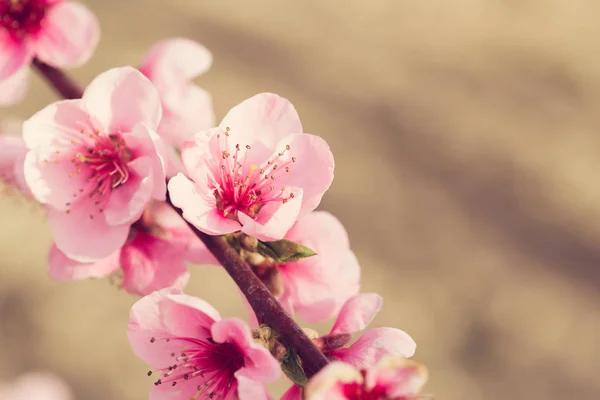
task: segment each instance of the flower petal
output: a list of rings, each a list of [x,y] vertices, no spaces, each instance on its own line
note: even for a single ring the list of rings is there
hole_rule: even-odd
[[[152,162],[150,157],[140,157],[128,163],[129,173],[129,177],[126,183],[119,187],[113,189],[104,210],[106,221],[109,225],[131,224],[140,218],[145,208],[150,201],[154,185],[154,177],[152,173]]]
[[[29,68],[23,67],[10,76],[3,80],[0,79],[0,106],[6,106],[15,104],[21,101],[27,92],[29,80]]]
[[[300,209],[302,204],[303,192],[300,188],[289,188],[296,196],[292,199],[288,200],[285,204],[279,201],[266,204],[260,211],[256,219],[254,219],[240,211],[237,217],[242,225],[242,231],[248,235],[263,241],[274,241],[282,239],[288,232],[296,221]]]
[[[158,91],[144,75],[132,67],[121,67],[111,69],[97,76],[86,89],[82,98],[85,109],[103,125],[103,129],[108,133],[123,132],[131,132],[136,124],[142,123],[152,130],[157,128],[161,118],[162,112]]]
[[[278,179],[278,183],[284,186],[294,186],[302,188],[304,194],[300,216],[301,217],[314,210],[319,204],[324,194],[329,188],[333,180],[335,163],[332,152],[325,140],[318,136],[306,134],[294,134],[283,138],[277,145],[277,149],[284,149],[288,144],[291,149],[280,158],[281,162],[292,160],[292,156],[295,161],[291,164],[289,172],[281,175]]]
[[[28,66],[34,57],[34,53],[29,41],[15,41],[7,30],[3,29],[0,32],[0,80],[6,80],[18,71]]]
[[[146,295],[158,290],[168,287],[183,289],[189,278],[189,273],[184,261],[182,247],[153,236],[142,231],[138,231],[132,241],[123,247],[120,260],[123,271],[123,278],[122,287],[129,293],[140,295]]]
[[[199,298],[182,293],[167,294],[167,298],[159,305],[163,323],[174,336],[197,338],[203,338],[210,337],[211,327],[222,318],[217,310],[207,302]]]
[[[49,253],[50,277],[57,281],[70,281],[81,280],[91,278],[101,278],[109,275],[119,269],[120,265],[119,261],[120,251],[118,250],[106,258],[95,262],[87,263],[83,263],[76,261],[70,259],[53,244]]]
[[[107,224],[105,219],[98,215],[93,199],[87,199],[74,207],[68,213],[50,208],[48,210],[48,220],[53,233],[56,245],[68,258],[82,262],[88,262],[100,260],[110,256],[125,243],[130,229],[128,225],[111,226]]]
[[[262,382],[272,382],[278,379],[281,373],[279,362],[271,355],[267,349],[253,341],[251,332],[249,328],[244,322],[237,318],[227,318],[217,322],[213,325],[211,330],[213,340],[218,343],[234,343],[245,356],[245,366],[238,371],[239,376],[244,376],[251,379]]]
[[[230,219],[226,218],[219,214],[215,204],[211,204],[205,195],[200,195],[196,190],[196,185],[181,173],[170,179],[168,186],[170,197],[174,205],[183,211],[183,217],[189,222],[205,233],[212,235],[221,235],[239,231],[241,227],[239,223]]]
[[[382,304],[382,299],[380,295],[373,293],[359,294],[351,298],[342,306],[337,319],[330,333],[330,334],[347,333],[354,333],[364,330],[373,319],[380,309]]]
[[[257,141],[261,141],[269,148],[273,150],[280,139],[291,133],[302,133],[302,126],[298,115],[292,104],[286,99],[271,93],[262,93],[249,98],[231,109],[224,118],[219,126],[224,129],[229,126],[232,137],[241,144],[251,144]]]
[[[139,157],[144,156],[149,157],[152,162],[153,188],[152,197],[157,200],[165,201],[166,189],[166,181],[165,183],[168,154],[168,148],[160,136],[155,132],[142,124],[137,124],[133,129],[131,133],[124,135],[128,148]]]
[[[253,379],[244,376],[238,372],[235,374],[237,381],[238,386],[237,389],[237,393],[240,400],[270,400],[271,398],[266,389],[265,385]]]
[[[344,384],[352,382],[363,383],[363,378],[360,372],[350,365],[340,362],[332,362],[319,371],[316,375],[311,378],[304,390],[304,400],[347,400],[348,398],[343,393],[342,388]]]
[[[376,386],[385,388],[387,397],[392,398],[402,398],[407,397],[411,398],[419,393],[426,382],[428,377],[428,371],[422,364],[402,357],[397,357],[387,356],[379,364],[372,369],[368,371],[365,379],[367,387],[371,388]]]
[[[171,38],[157,42],[146,55],[141,65],[140,69],[156,86],[161,93],[169,91],[188,84],[190,80],[206,72],[210,67],[212,63],[212,55],[209,50],[200,44],[191,40],[184,38]]]
[[[68,68],[81,66],[91,58],[98,43],[100,35],[100,31],[98,21],[95,16],[87,7],[75,2],[64,2],[50,8],[44,21],[45,25],[37,36],[33,38],[34,46],[37,57],[42,61],[56,68]]]
[[[165,301],[168,295],[181,293],[180,289],[168,288],[153,293],[141,299],[134,304],[130,311],[130,318],[128,326],[127,334],[131,347],[136,355],[154,368],[162,368],[167,365],[171,365],[172,361],[171,353],[180,350],[182,344],[175,341],[167,341],[166,339],[172,336],[164,325],[161,317],[160,308],[161,303]]]
[[[349,347],[336,350],[331,353],[335,358],[352,365],[360,369],[370,368],[376,364],[386,355],[399,356],[407,358],[415,354],[416,344],[412,338],[406,333],[398,329],[392,328],[375,328],[367,331],[354,343]]]

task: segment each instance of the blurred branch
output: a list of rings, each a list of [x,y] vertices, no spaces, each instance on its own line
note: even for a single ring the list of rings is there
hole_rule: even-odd
[[[77,99],[82,97],[83,93],[82,89],[71,79],[64,73],[60,70],[52,67],[34,58],[32,65],[43,76],[60,95],[66,99]]]

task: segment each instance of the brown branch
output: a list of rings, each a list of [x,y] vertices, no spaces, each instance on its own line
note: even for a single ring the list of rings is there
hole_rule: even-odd
[[[77,99],[82,97],[83,93],[82,89],[70,78],[65,73],[58,69],[52,67],[34,58],[32,65],[43,76],[60,95],[66,99]]]
[[[207,247],[229,274],[240,289],[253,309],[259,321],[269,326],[279,334],[282,341],[296,352],[302,361],[305,374],[309,378],[326,365],[329,361],[299,326],[285,311],[269,290],[234,249],[229,246],[224,237],[220,236],[210,236],[200,231],[193,225],[186,221],[195,234]],[[34,59],[34,66],[54,88],[59,94],[68,99],[81,98],[83,92],[74,81],[61,71]],[[183,219],[182,211],[173,205],[167,192],[167,203],[173,207]]]

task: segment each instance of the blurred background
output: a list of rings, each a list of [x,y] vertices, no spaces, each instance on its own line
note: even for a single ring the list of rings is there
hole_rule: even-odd
[[[336,179],[320,208],[333,212],[344,222],[362,266],[362,291],[382,293],[385,305],[372,326],[394,326],[409,332],[419,344],[415,358],[427,364],[432,375],[426,391],[444,400],[481,399],[600,399],[600,223],[600,134],[600,53],[598,44],[600,4],[597,0],[482,0],[274,1],[229,1],[87,0],[104,28],[101,43],[91,63],[71,74],[83,85],[110,66],[137,65],[155,40],[175,36],[188,36],[206,45],[214,54],[214,68],[196,81],[213,94],[218,120],[234,104],[259,92],[272,91],[290,99],[299,111],[306,132],[319,134],[329,142],[336,158]],[[0,218],[0,380],[9,380],[30,369],[49,369],[68,380],[80,400],[140,400],[148,398],[147,367],[132,354],[125,335],[129,307],[137,300],[103,280],[61,284],[48,280],[46,255],[51,239],[41,208],[1,191]],[[196,267],[187,291],[212,303],[225,315],[246,315],[228,277],[219,268]],[[57,97],[35,76],[27,100],[17,108],[0,110],[0,117],[27,117]],[[287,385],[283,380],[271,388],[279,396]],[[324,332],[331,324],[317,326]]]

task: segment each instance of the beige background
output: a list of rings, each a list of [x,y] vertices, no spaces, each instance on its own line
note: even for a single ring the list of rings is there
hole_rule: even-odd
[[[558,399],[600,399],[600,264],[599,108],[600,104],[600,3],[596,0],[540,0],[218,1],[98,0],[85,2],[95,9],[103,27],[103,39],[91,64],[73,73],[82,84],[109,67],[137,63],[155,40],[176,35],[194,38],[210,48],[216,57],[212,71],[197,81],[213,93],[218,117],[245,98],[262,91],[274,91],[295,103],[307,132],[321,134],[331,145],[337,161],[336,179],[320,208],[332,211],[345,223],[363,268],[363,290],[383,293],[385,306],[372,326],[396,326],[409,332],[419,345],[416,357],[432,370],[428,391],[445,400]],[[67,284],[52,283],[47,277],[46,252],[51,239],[40,208],[3,192],[0,211],[0,379],[10,379],[25,370],[50,368],[70,382],[81,400],[139,400],[147,398],[146,366],[132,355],[125,337],[128,309],[136,299],[119,291],[104,280]],[[195,268],[188,291],[215,304],[224,315],[243,315],[243,308],[227,276],[216,268]],[[0,114],[27,117],[56,97],[34,76],[31,91],[23,105]],[[283,381],[272,393],[282,393]]]

